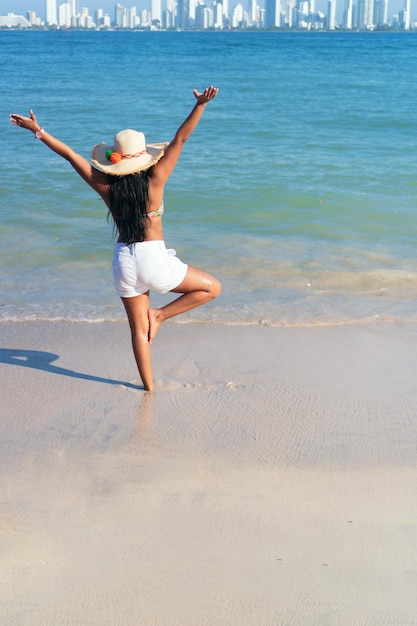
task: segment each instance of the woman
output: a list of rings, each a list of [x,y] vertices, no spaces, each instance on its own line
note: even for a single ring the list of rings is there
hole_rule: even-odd
[[[114,254],[113,271],[116,289],[122,299],[130,325],[134,355],[145,390],[153,391],[153,381],[150,346],[162,322],[211,300],[221,293],[221,285],[218,280],[206,273],[184,263],[175,256],[175,250],[166,250],[162,229],[163,199],[164,187],[178,160],[185,142],[196,128],[208,102],[217,96],[218,89],[211,86],[200,93],[194,90],[196,101],[194,108],[179,128],[170,143],[146,145],[143,133],[127,129],[117,134],[112,145],[99,144],[93,148],[92,164],[42,128],[38,123],[34,113],[30,110],[30,118],[12,113],[10,120],[12,124],[29,130],[49,148],[68,161],[82,178],[101,196],[108,208],[119,234]],[[151,288],[163,294],[169,291],[183,295],[160,309],[149,308],[149,292]]]

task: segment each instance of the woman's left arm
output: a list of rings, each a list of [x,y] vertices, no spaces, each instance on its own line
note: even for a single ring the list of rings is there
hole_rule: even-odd
[[[14,114],[10,114],[10,121],[12,124],[31,131],[40,140],[49,148],[57,154],[68,161],[85,182],[91,186],[96,191],[105,199],[108,189],[107,176],[101,172],[92,167],[90,163],[82,156],[76,152],[66,144],[59,140],[42,128],[37,121],[35,114],[30,110],[30,117]]]

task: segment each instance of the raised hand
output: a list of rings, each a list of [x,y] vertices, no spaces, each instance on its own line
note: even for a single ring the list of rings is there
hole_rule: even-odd
[[[217,96],[218,92],[218,88],[216,88],[212,86],[211,86],[207,88],[201,93],[199,93],[195,88],[194,91],[194,95],[197,100],[197,104],[205,104]]]
[[[10,114],[10,120],[11,124],[29,130],[34,133],[40,130],[40,126],[37,121],[37,119],[33,111],[30,109],[30,117],[26,117],[18,114]]]

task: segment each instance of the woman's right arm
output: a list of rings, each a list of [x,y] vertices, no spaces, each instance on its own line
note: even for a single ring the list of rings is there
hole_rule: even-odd
[[[108,194],[108,189],[107,176],[103,173],[93,168],[87,160],[63,142],[59,140],[43,129],[40,126],[33,111],[30,111],[30,117],[14,114],[10,114],[10,120],[12,124],[31,131],[35,134],[38,133],[38,138],[49,148],[57,154],[68,161],[79,175],[83,178],[83,180],[102,196],[105,201]]]
[[[164,184],[174,169],[180,155],[185,142],[193,132],[198,124],[202,116],[208,102],[217,96],[218,92],[218,88],[211,86],[200,93],[194,90],[194,95],[196,99],[196,103],[191,112],[178,129],[173,139],[165,150],[164,155],[157,164],[153,166],[152,176],[152,180],[158,184]]]

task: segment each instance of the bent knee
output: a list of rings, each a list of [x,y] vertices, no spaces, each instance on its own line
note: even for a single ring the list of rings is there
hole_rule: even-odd
[[[216,279],[212,278],[210,281],[210,288],[208,291],[211,299],[213,299],[217,298],[220,294],[222,290],[222,286],[220,282]]]

